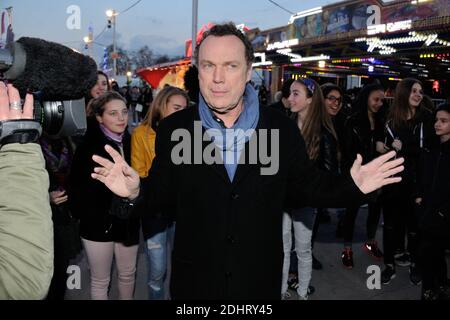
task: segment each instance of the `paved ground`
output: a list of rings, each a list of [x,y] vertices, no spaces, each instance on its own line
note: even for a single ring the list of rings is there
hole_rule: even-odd
[[[367,214],[367,209],[361,209],[356,222],[354,242],[353,246],[355,266],[352,270],[348,270],[343,267],[340,258],[342,247],[341,240],[335,237],[336,224],[337,218],[333,214],[331,223],[321,225],[315,246],[314,253],[324,266],[323,270],[313,271],[311,284],[316,288],[316,292],[310,296],[310,300],[409,300],[420,299],[420,288],[409,283],[408,267],[397,267],[397,275],[389,285],[382,285],[381,289],[369,290],[366,283],[368,278],[367,267],[371,265],[379,265],[383,269],[382,261],[375,260],[363,250],[362,245],[365,238],[365,221]],[[69,290],[65,299],[74,300],[89,300],[89,269],[84,254],[80,254],[75,263],[79,265],[81,270],[81,290]],[[146,276],[146,264],[145,255],[141,246],[139,251],[135,299],[143,300],[147,299]],[[118,299],[116,275],[114,270],[110,299]],[[380,225],[376,235],[381,246],[382,229]],[[296,294],[292,292],[292,299],[296,299]]]
[[[420,298],[420,288],[411,284],[409,280],[409,267],[397,267],[397,271],[396,278],[392,280],[390,284],[386,285],[381,285],[381,289],[368,290],[367,281],[371,274],[367,274],[367,268],[372,265],[378,265],[382,271],[384,267],[382,261],[376,260],[363,249],[363,244],[366,239],[365,225],[367,214],[367,209],[361,209],[357,219],[353,246],[354,260],[355,265],[353,269],[349,270],[343,267],[340,256],[343,248],[342,242],[335,237],[336,225],[337,221],[336,216],[332,216],[333,221],[329,224],[321,224],[319,231],[319,238],[315,245],[314,252],[316,258],[320,260],[324,267],[321,271],[313,271],[311,284],[316,287],[316,292],[309,298],[312,300],[332,300],[336,299],[349,300],[393,300],[403,299],[411,300]],[[382,249],[382,227],[380,226],[377,232],[377,239]]]

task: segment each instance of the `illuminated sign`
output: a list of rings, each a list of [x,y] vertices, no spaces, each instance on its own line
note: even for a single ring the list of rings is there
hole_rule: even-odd
[[[277,53],[288,56],[289,57],[296,59],[297,58],[301,58],[301,55],[299,55],[294,53],[293,54],[291,49],[280,49],[276,51]]]
[[[316,56],[304,57],[291,59],[291,62],[301,62],[314,61],[325,60],[329,60],[330,58],[330,56],[328,56],[321,54],[320,56]]]
[[[367,29],[367,34],[369,35],[373,35],[381,33],[393,32],[411,29],[412,25],[412,20],[403,20],[405,21],[400,21],[391,23],[375,25],[368,26]]]
[[[267,50],[269,51],[273,50],[280,49],[288,48],[292,46],[298,45],[299,41],[298,39],[290,39],[292,40],[287,40],[280,42],[271,43],[267,45]]]
[[[265,66],[269,66],[273,64],[273,62],[271,61],[266,61],[266,57],[265,53],[255,53],[254,56],[256,58],[260,58],[261,60],[260,62],[256,62],[251,65],[254,67]]]
[[[362,38],[358,38],[353,41],[358,42],[365,42],[368,46],[367,52],[372,52],[379,47],[381,54],[388,54],[395,53],[397,50],[391,45],[402,44],[417,42],[422,42],[423,40],[425,46],[429,46],[434,43],[438,45],[446,46],[450,46],[450,42],[443,40],[438,38],[438,34],[425,34],[413,31],[406,37],[392,38],[385,39],[381,39],[377,37]]]
[[[416,5],[420,3],[423,3],[431,1],[429,0],[412,0],[411,3],[412,5]]]
[[[350,63],[367,62],[376,63],[377,61],[373,58],[353,58],[351,59],[342,59],[332,60],[332,63]]]
[[[434,92],[438,93],[440,89],[440,87],[439,80],[438,82],[437,80],[433,82],[433,84],[432,88]]]

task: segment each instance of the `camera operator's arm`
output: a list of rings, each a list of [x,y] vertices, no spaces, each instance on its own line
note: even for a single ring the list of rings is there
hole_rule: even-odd
[[[0,81],[0,181],[0,299],[43,299],[47,294],[53,272],[53,236],[51,214],[48,191],[49,184],[48,175],[45,169],[45,163],[40,146],[36,143],[26,143],[29,136],[21,140],[19,132],[14,138],[23,143],[12,143],[2,130],[12,120],[33,119],[33,97],[28,94],[22,111],[19,92],[10,85],[7,90],[4,83]]]

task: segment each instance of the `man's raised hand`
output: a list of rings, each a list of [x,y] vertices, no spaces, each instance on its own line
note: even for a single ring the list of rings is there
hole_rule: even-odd
[[[92,178],[100,181],[114,193],[119,197],[128,198],[132,200],[136,198],[139,194],[140,182],[139,176],[135,170],[130,167],[119,153],[110,146],[106,144],[105,149],[112,158],[114,162],[96,155],[94,155],[92,159],[101,166],[94,168],[94,173],[91,174]]]
[[[392,151],[373,160],[365,165],[362,165],[362,157],[358,154],[356,159],[351,169],[351,175],[355,183],[363,193],[367,194],[376,190],[386,185],[400,182],[402,177],[394,177],[394,175],[405,170],[403,165],[404,159],[402,158],[390,160],[395,157],[396,153]]]

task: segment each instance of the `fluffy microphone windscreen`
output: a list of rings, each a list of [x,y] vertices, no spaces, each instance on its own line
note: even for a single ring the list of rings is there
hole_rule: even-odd
[[[23,94],[28,90],[33,92],[40,91],[42,100],[47,101],[72,100],[83,98],[88,90],[94,86],[97,80],[97,66],[94,60],[89,57],[76,52],[65,46],[56,43],[45,41],[41,39],[23,37],[17,41],[23,48],[26,54],[26,64],[23,72],[11,81],[14,85]]]

